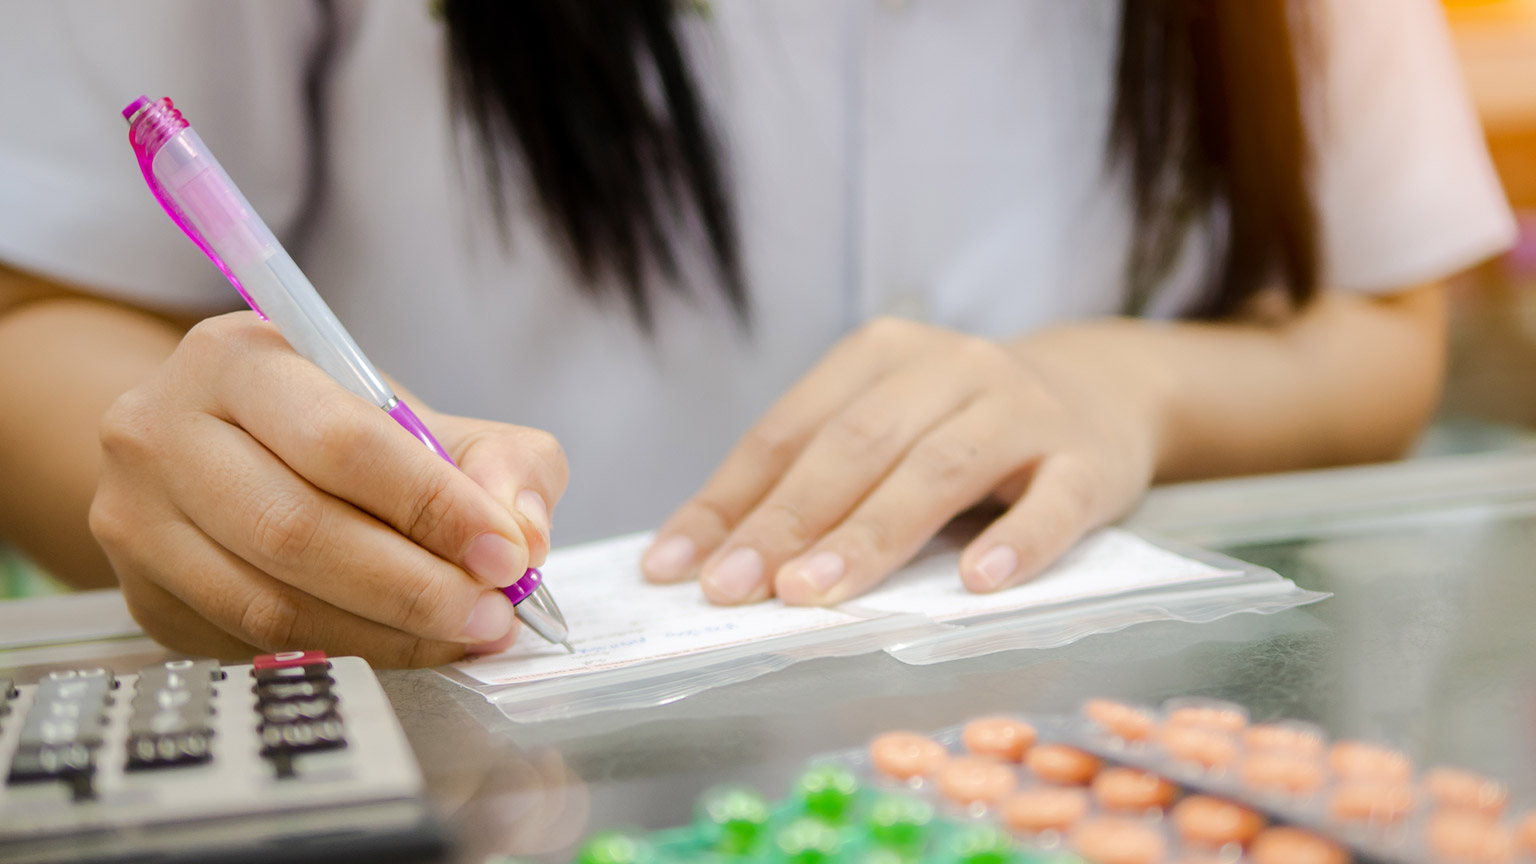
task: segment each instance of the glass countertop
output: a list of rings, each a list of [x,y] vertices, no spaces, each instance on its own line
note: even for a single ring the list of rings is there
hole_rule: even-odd
[[[1529,804],[1536,785],[1536,448],[1345,469],[1180,485],[1157,489],[1123,524],[1142,533],[1202,545],[1270,568],[1332,598],[1270,616],[1240,614],[1207,624],[1159,622],[1090,637],[1060,648],[1008,652],[930,666],[906,666],[883,654],[811,661],[666,705],[529,724],[511,722],[477,695],[429,671],[384,671],[379,674],[421,761],[433,802],[458,839],[458,860],[479,862],[498,855],[564,861],[587,832],[609,827],[660,828],[689,821],[698,793],[718,783],[743,783],[774,797],[783,794],[810,757],[863,744],[892,728],[935,729],[991,712],[1071,712],[1086,697],[1101,696],[1150,703],[1188,694],[1242,702],[1260,720],[1294,717],[1320,723],[1336,737],[1363,736],[1405,748],[1420,764],[1450,763],[1505,778]],[[126,673],[166,655],[144,639],[0,651],[0,664],[26,677],[50,664],[100,662]],[[0,604],[0,628],[32,602]]]

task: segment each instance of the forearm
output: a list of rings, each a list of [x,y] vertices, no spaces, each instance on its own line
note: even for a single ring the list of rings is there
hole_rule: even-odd
[[[1279,323],[1239,322],[1204,323],[1109,320],[1062,326],[1020,339],[1014,345],[1020,356],[1054,374],[1087,379],[1118,389],[1125,400],[1136,403],[1156,432],[1156,479],[1172,480],[1296,469],[1388,459],[1402,454],[1432,412],[1439,393],[1445,351],[1443,298],[1437,285],[1379,298],[1327,293],[1303,313]]]
[[[82,296],[0,265],[0,406],[0,480],[6,491],[0,498],[0,537],[27,553],[56,576],[77,587],[96,587],[114,584],[112,569],[89,531],[87,516],[96,485],[100,456],[97,432],[100,417],[116,398],[161,364],[173,351],[184,331],[176,324],[130,308]]]

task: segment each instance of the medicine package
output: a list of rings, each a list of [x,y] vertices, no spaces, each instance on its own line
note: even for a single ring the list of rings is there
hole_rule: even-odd
[[[871,592],[835,608],[788,607],[775,599],[742,607],[715,606],[707,602],[696,582],[654,586],[643,581],[638,563],[651,537],[641,533],[554,551],[542,569],[569,622],[573,655],[527,631],[505,652],[460,662],[442,670],[447,677],[482,694],[513,720],[533,721],[664,704],[710,688],[743,681],[806,659],[854,655],[880,650],[905,663],[922,665],[1023,648],[1048,648],[1144,622],[1162,620],[1204,622],[1241,612],[1274,613],[1329,596],[1305,590],[1270,570],[1207,551],[1178,547],[1111,528],[1091,534],[1041,576],[1020,586],[990,594],[972,594],[959,582],[958,561],[964,535],[940,535],[912,562]]]

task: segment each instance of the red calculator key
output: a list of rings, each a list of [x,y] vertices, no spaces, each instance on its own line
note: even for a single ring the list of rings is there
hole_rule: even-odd
[[[317,650],[308,651],[292,651],[254,657],[252,664],[253,668],[257,670],[296,667],[315,665],[329,666],[325,653]]]

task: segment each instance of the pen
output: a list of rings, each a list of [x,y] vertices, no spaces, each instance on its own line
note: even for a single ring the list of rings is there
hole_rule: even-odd
[[[295,351],[310,360],[350,391],[378,406],[441,458],[455,463],[408,405],[398,398],[168,97],[153,101],[141,95],[121,112],[129,124],[129,138],[147,184],[170,218],[226,277],[258,316],[272,323]],[[544,584],[541,572],[531,567],[512,585],[501,590],[514,605],[518,617],[543,638],[572,652],[565,620]]]

